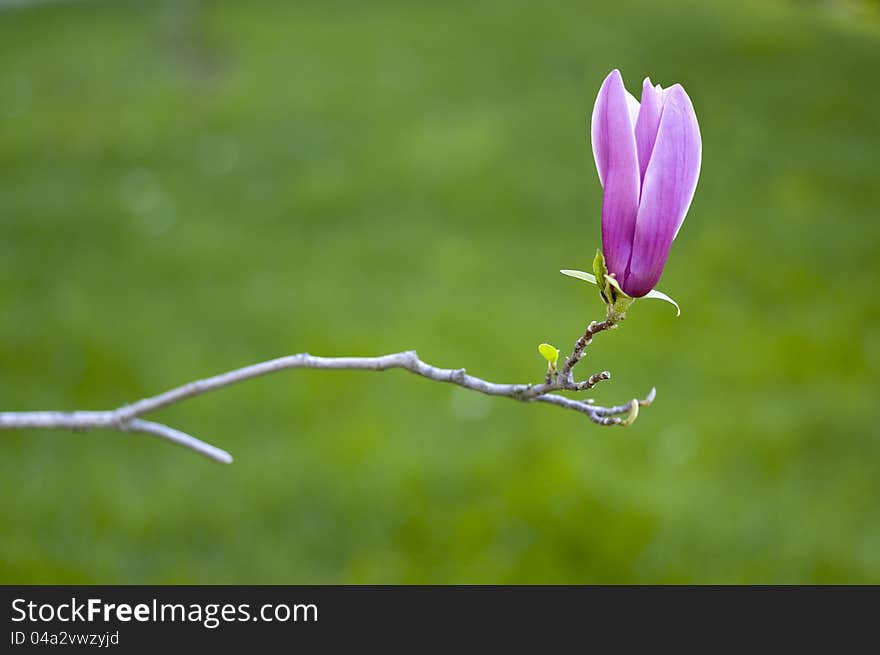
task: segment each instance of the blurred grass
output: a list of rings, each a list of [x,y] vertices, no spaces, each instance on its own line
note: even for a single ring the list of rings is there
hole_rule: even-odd
[[[0,435],[0,583],[759,582],[880,582],[880,433],[874,419],[880,371],[877,121],[880,33],[869,5],[792,3],[613,3],[234,3],[74,3],[0,10],[0,407],[7,409],[108,408],[205,375],[290,352],[365,355],[417,348],[426,360],[501,381],[535,380],[542,370],[534,345],[546,340],[566,349],[602,308],[588,288],[555,272],[562,267],[587,267],[599,240],[600,195],[586,129],[596,90],[607,71],[618,66],[634,92],[645,74],[665,85],[682,81],[696,105],[704,140],[704,168],[695,200],[660,286],[684,306],[680,320],[662,304],[638,303],[620,331],[596,339],[584,369],[614,371],[596,399],[614,404],[658,386],[658,401],[628,430],[600,429],[576,414],[477,396],[398,373],[297,371],[247,383],[170,408],[157,416],[232,451],[237,462],[226,468],[153,440],[110,433],[7,433]]]

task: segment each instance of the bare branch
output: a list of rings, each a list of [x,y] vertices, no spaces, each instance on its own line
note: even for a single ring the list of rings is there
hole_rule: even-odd
[[[580,383],[574,380],[573,371],[596,333],[616,327],[611,320],[589,323],[559,372],[549,372],[541,384],[511,384],[495,383],[467,374],[465,369],[444,369],[428,364],[420,359],[415,351],[407,351],[376,357],[320,357],[302,353],[274,359],[192,382],[157,395],[109,411],[72,411],[0,412],[0,430],[25,429],[69,429],[74,430],[107,429],[153,435],[183,446],[221,463],[232,463],[229,453],[166,425],[144,420],[139,417],[196,396],[254,378],[289,369],[308,368],[331,370],[357,370],[380,371],[399,368],[434,381],[445,382],[488,395],[506,397],[523,402],[540,402],[549,403],[585,414],[595,423],[602,425],[628,425],[637,417],[638,407],[650,404],[656,395],[653,388],[647,398],[612,407],[596,406],[592,400],[575,400],[552,392],[588,390],[612,375],[607,371],[596,373]]]
[[[571,374],[572,370],[578,363],[584,354],[586,347],[590,345],[594,335],[602,331],[616,328],[616,324],[610,318],[600,322],[591,322],[587,327],[584,334],[576,341],[573,351],[566,360],[559,375],[571,383]]]
[[[234,460],[229,453],[175,429],[159,423],[138,419],[119,422],[116,418],[116,411],[81,411],[67,412],[45,411],[23,412],[0,412],[0,430],[29,429],[68,429],[76,431],[83,431],[93,429],[111,429],[123,432],[132,432],[153,435],[188,448],[220,463],[230,463]]]
[[[134,419],[122,425],[120,430],[152,435],[191,449],[200,454],[221,463],[228,464],[234,460],[228,452],[200,440],[166,425],[140,419]]]

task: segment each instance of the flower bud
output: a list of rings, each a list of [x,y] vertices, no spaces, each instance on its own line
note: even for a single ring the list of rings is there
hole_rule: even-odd
[[[622,291],[632,298],[644,297],[653,289],[660,278],[672,244],[685,218],[694,194],[701,166],[701,138],[693,105],[681,85],[676,84],[666,89],[653,85],[648,77],[643,84],[641,103],[626,91],[619,70],[613,70],[602,84],[594,107],[591,124],[593,152],[603,190],[602,215],[602,248],[609,274],[614,275]]]

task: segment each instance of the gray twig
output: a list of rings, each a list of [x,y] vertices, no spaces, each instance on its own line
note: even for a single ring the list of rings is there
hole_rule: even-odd
[[[572,352],[566,359],[559,375],[568,382],[572,384],[572,370],[577,364],[583,356],[585,350],[591,343],[594,335],[602,331],[618,327],[610,318],[600,322],[591,322],[587,327],[584,333],[576,342]]]
[[[229,453],[166,425],[141,419],[144,415],[196,396],[250,379],[289,369],[308,368],[331,370],[358,370],[381,371],[399,368],[438,382],[445,382],[488,395],[506,397],[524,402],[543,402],[578,411],[599,425],[628,425],[636,417],[637,405],[645,406],[654,400],[654,388],[645,399],[611,407],[596,406],[591,399],[575,400],[552,392],[561,391],[580,391],[592,388],[600,381],[610,379],[611,374],[605,371],[591,375],[588,379],[580,382],[574,381],[572,370],[580,360],[595,334],[616,326],[608,320],[590,324],[557,374],[547,376],[541,384],[506,384],[490,382],[466,373],[465,369],[445,369],[428,364],[420,359],[415,351],[407,351],[376,357],[320,357],[302,353],[274,359],[192,382],[157,395],[108,411],[42,411],[0,412],[0,430],[27,429],[67,429],[74,430],[105,429],[153,435],[183,446],[221,463],[232,463],[232,457]]]

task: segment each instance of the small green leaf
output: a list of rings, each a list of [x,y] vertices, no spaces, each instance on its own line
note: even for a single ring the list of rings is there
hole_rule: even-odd
[[[578,279],[598,286],[595,275],[593,274],[578,270],[564,269],[559,271],[564,275]],[[681,312],[679,305],[676,301],[666,294],[655,289],[646,294],[643,298],[662,300],[671,304],[676,308],[677,316],[680,316]],[[605,279],[618,293],[623,293],[617,280],[613,277],[606,274]]]
[[[541,343],[538,347],[538,351],[542,357],[546,360],[551,367],[555,367],[559,357],[560,351],[549,343]]]
[[[616,297],[614,291],[608,287],[606,280],[608,277],[608,272],[604,256],[601,249],[597,249],[593,262],[593,272],[597,282],[601,297],[608,307],[609,311],[616,302]]]
[[[643,297],[647,298],[656,299],[665,301],[673,305],[677,312],[677,316],[680,316],[681,312],[680,308],[677,302],[667,295],[655,289],[651,291]]]
[[[624,293],[613,276],[603,273],[603,284],[598,284],[596,275],[582,271],[569,269],[559,271],[563,274],[598,286],[601,296],[607,307],[607,314],[609,319],[616,322],[624,319],[627,308],[635,300]],[[607,271],[601,253],[597,253],[594,265],[596,271]]]
[[[597,283],[595,275],[583,271],[566,269],[563,269],[559,271],[564,275],[576,278],[590,283],[595,285]]]
[[[604,256],[601,250],[597,249],[593,262],[593,271],[597,280],[601,280],[607,276],[608,272]]]

